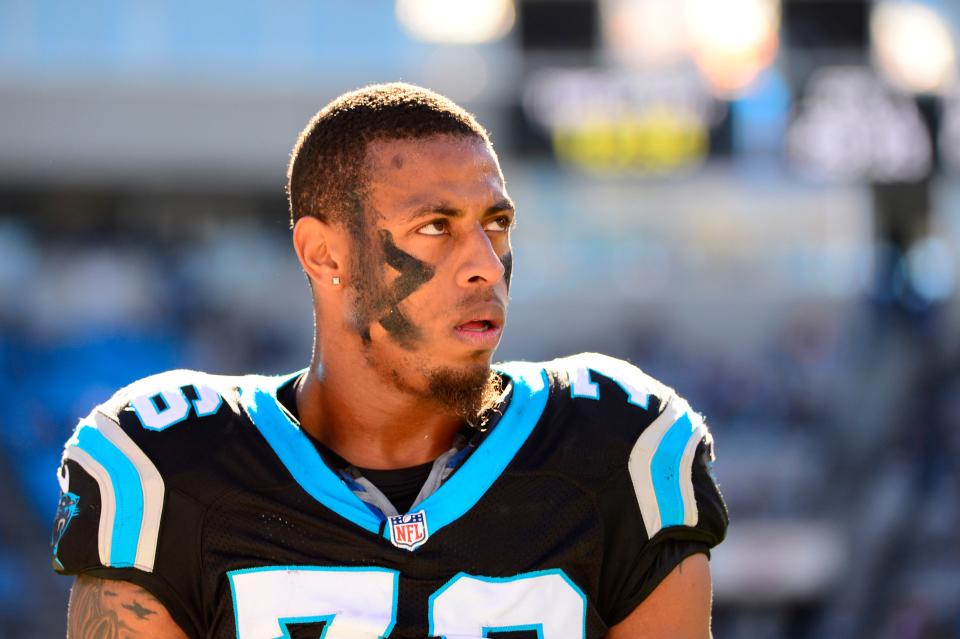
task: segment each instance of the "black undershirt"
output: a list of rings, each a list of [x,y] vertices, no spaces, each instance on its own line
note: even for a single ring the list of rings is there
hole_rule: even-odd
[[[433,461],[421,465],[405,468],[383,470],[356,467],[360,474],[380,490],[401,514],[408,512],[432,470]],[[277,398],[295,419],[299,420],[296,398],[296,389],[302,376],[283,385],[277,392]],[[348,468],[351,464],[303,430],[329,465],[342,469]]]

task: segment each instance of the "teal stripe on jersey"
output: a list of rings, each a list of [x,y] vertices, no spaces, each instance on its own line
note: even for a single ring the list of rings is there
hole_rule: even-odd
[[[137,547],[141,529],[144,509],[144,501],[140,475],[135,466],[120,449],[111,442],[92,424],[82,423],[71,442],[87,453],[108,471],[114,494],[114,510],[115,514],[111,540],[110,567],[131,567],[135,564]]]
[[[371,511],[350,489],[338,475],[325,464],[313,444],[299,427],[290,420],[280,407],[275,395],[275,389],[287,382],[288,378],[258,378],[263,385],[242,388],[242,401],[247,412],[256,426],[296,481],[315,499],[341,516],[368,531],[378,534],[383,520]]]
[[[493,367],[511,378],[513,388],[510,403],[500,420],[481,444],[454,474],[418,507],[426,513],[429,530],[432,534],[460,518],[476,504],[499,477],[526,441],[543,414],[549,395],[549,386],[545,371],[540,365],[526,362],[511,362]]]
[[[688,412],[684,414],[674,422],[662,439],[651,461],[651,474],[661,519],[661,527],[664,528],[684,524],[684,506],[681,488],[681,462],[686,445],[696,430],[691,422]]]
[[[511,378],[513,386],[511,401],[497,425],[482,443],[454,474],[417,508],[425,512],[428,530],[432,534],[460,518],[478,502],[497,479],[525,442],[538,422],[545,408],[549,394],[549,386],[545,371],[538,364],[515,362],[495,367]],[[383,525],[386,517],[374,513],[324,461],[304,432],[282,410],[276,397],[276,390],[289,380],[289,376],[285,378],[251,377],[251,383],[242,389],[241,402],[253,422],[295,480],[315,499],[331,510],[362,528],[389,538],[391,527]]]

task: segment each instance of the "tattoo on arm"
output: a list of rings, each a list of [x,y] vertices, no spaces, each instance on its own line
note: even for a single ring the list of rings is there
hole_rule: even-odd
[[[116,593],[105,588],[106,581],[98,579],[79,577],[71,591],[68,630],[68,639],[124,639],[132,636],[132,629],[118,615],[112,604],[104,601],[106,597],[117,598]]]
[[[71,590],[67,639],[154,639],[161,637],[168,639],[179,639],[185,636],[161,603],[142,588],[131,583],[107,580],[80,575]]]
[[[130,611],[139,619],[143,620],[147,619],[150,615],[157,614],[156,611],[145,607],[135,600],[129,604],[122,604],[122,607]]]

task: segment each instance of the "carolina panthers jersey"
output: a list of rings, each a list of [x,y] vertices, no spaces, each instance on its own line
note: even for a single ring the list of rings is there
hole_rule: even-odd
[[[386,513],[361,495],[364,487],[329,465],[276,395],[290,377],[223,377],[188,371],[164,373],[133,383],[82,420],[65,447],[59,475],[62,493],[52,541],[54,569],[62,573],[133,581],[157,597],[189,636],[228,639],[487,637],[554,639],[598,639],[631,612],[682,559],[718,544],[726,533],[727,511],[712,475],[712,440],[703,420],[675,392],[624,361],[591,353],[542,363],[516,362],[496,366],[511,392],[497,423],[434,491],[404,513]]]

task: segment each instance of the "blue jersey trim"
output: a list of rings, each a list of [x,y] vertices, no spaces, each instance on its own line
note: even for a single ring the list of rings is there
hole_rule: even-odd
[[[330,614],[328,615],[318,615],[306,617],[282,617],[277,620],[283,632],[281,639],[292,639],[289,627],[290,624],[299,624],[324,622],[325,624],[321,633],[318,639],[324,639],[332,622],[337,614]]]
[[[549,386],[545,371],[541,365],[527,362],[514,362],[495,366],[497,370],[511,378],[513,388],[511,400],[497,426],[455,473],[417,508],[425,512],[431,535],[455,521],[473,507],[497,479],[525,442],[541,417],[549,397]],[[253,383],[241,389],[241,402],[249,416],[288,470],[307,493],[326,507],[370,532],[381,533],[381,526],[386,518],[380,513],[373,512],[367,503],[359,499],[339,475],[327,466],[311,441],[280,406],[275,391],[303,371],[288,376],[277,378],[251,378]],[[382,537],[389,539],[389,527],[383,526]]]
[[[482,636],[486,638],[492,632],[510,632],[531,631],[535,631],[538,639],[544,639],[542,623],[538,623],[534,624],[528,624],[501,626],[482,626]]]
[[[458,519],[473,507],[500,476],[526,441],[541,417],[546,405],[549,394],[549,386],[545,371],[540,365],[526,362],[514,362],[494,367],[511,378],[513,387],[510,403],[497,425],[473,453],[451,477],[417,507],[425,513],[431,535]],[[389,535],[389,530],[384,530],[384,536]]]
[[[106,438],[94,425],[82,422],[69,444],[75,445],[88,454],[102,466],[109,475],[114,495],[114,523],[111,537],[110,560],[110,567],[134,567],[144,510],[144,500],[140,475],[135,466],[119,448]]]
[[[684,506],[680,482],[681,476],[681,462],[684,451],[694,429],[688,413],[684,414],[676,420],[664,435],[651,460],[651,475],[661,519],[661,528],[684,524]]]
[[[280,406],[276,397],[276,390],[301,372],[282,378],[258,378],[259,385],[241,388],[241,402],[251,419],[290,473],[306,492],[323,505],[369,532],[378,533],[385,518],[379,517],[361,500],[355,495],[338,474],[326,465],[314,445],[297,424],[292,421]]]

